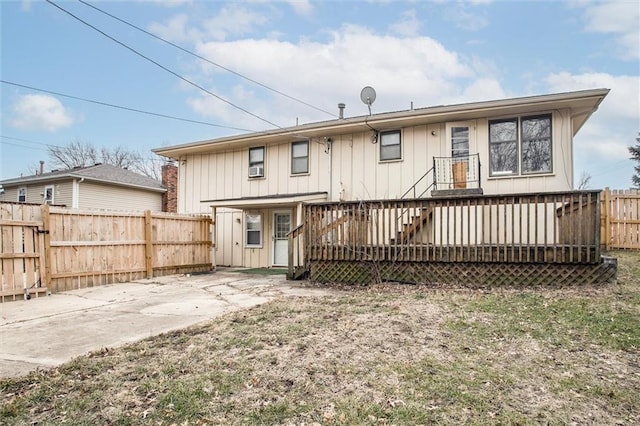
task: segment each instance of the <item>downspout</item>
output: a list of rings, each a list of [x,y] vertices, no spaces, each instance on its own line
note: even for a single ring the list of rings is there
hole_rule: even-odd
[[[79,195],[80,187],[79,189],[80,183],[84,182],[85,178],[83,177],[78,180],[79,179],[75,179],[73,182],[72,197],[72,208],[79,208],[79,203],[80,193]]]

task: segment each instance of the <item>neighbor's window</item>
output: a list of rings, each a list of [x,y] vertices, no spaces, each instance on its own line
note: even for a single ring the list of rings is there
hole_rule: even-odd
[[[43,202],[46,204],[50,204],[50,205],[54,204],[54,186],[50,185],[46,186],[45,187],[43,196],[44,198]]]
[[[26,187],[20,187],[19,189],[18,187],[18,192],[17,201],[21,203],[26,203],[27,195],[27,191]]]
[[[490,168],[490,176],[542,173],[548,173],[552,171],[552,157],[551,114],[537,116],[523,117],[500,120],[493,120],[489,122]]]
[[[262,214],[246,214],[245,218],[246,226],[246,247],[262,247]]]
[[[379,136],[380,140],[380,161],[384,161],[401,159],[401,134],[399,130],[392,131],[380,132]]]
[[[298,142],[293,142],[291,146],[291,154],[292,158],[291,165],[291,173],[296,174],[309,173],[309,141],[300,141]]]
[[[265,151],[265,147],[255,147],[249,149],[249,178],[258,177],[264,177],[264,165]]]

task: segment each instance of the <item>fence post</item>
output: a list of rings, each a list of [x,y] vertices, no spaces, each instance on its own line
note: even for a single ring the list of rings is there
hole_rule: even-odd
[[[41,281],[48,290],[48,291],[52,291],[51,286],[51,263],[50,216],[50,206],[46,204],[41,205],[42,219],[43,251],[40,258],[41,264],[41,268],[43,272],[41,276]]]
[[[147,278],[153,278],[153,269],[152,258],[153,244],[152,240],[151,211],[146,209],[144,214],[145,220],[145,265]]]
[[[605,229],[604,236],[604,240],[605,250],[609,250],[611,242],[611,225],[610,221],[611,221],[610,191],[609,187],[605,187],[604,194],[604,225]]]

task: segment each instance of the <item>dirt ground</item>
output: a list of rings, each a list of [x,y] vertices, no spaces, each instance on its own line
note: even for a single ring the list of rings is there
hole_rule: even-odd
[[[105,348],[54,369],[38,371],[22,378],[0,380],[0,417],[5,424],[280,424],[289,425],[334,424],[639,424],[640,416],[640,253],[619,253],[619,284],[602,287],[485,291],[456,288],[440,289],[398,284],[374,284],[364,287],[334,286],[329,295],[320,297],[285,297],[193,327],[151,338],[117,349]]]

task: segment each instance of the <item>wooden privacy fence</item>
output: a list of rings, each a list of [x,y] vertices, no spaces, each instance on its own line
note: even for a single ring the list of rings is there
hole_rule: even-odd
[[[146,212],[138,213],[84,210],[74,210],[58,207],[9,203],[1,203],[0,208],[0,221],[2,240],[1,274],[2,278],[0,293],[2,299],[16,300],[26,294],[37,294],[48,291],[55,292],[178,273],[207,271],[212,269],[211,254],[212,243],[210,229],[213,220],[207,216],[192,216]]]
[[[601,222],[602,244],[604,249],[633,249],[640,250],[640,190],[635,189],[619,190],[611,190],[606,187],[601,196]]]

